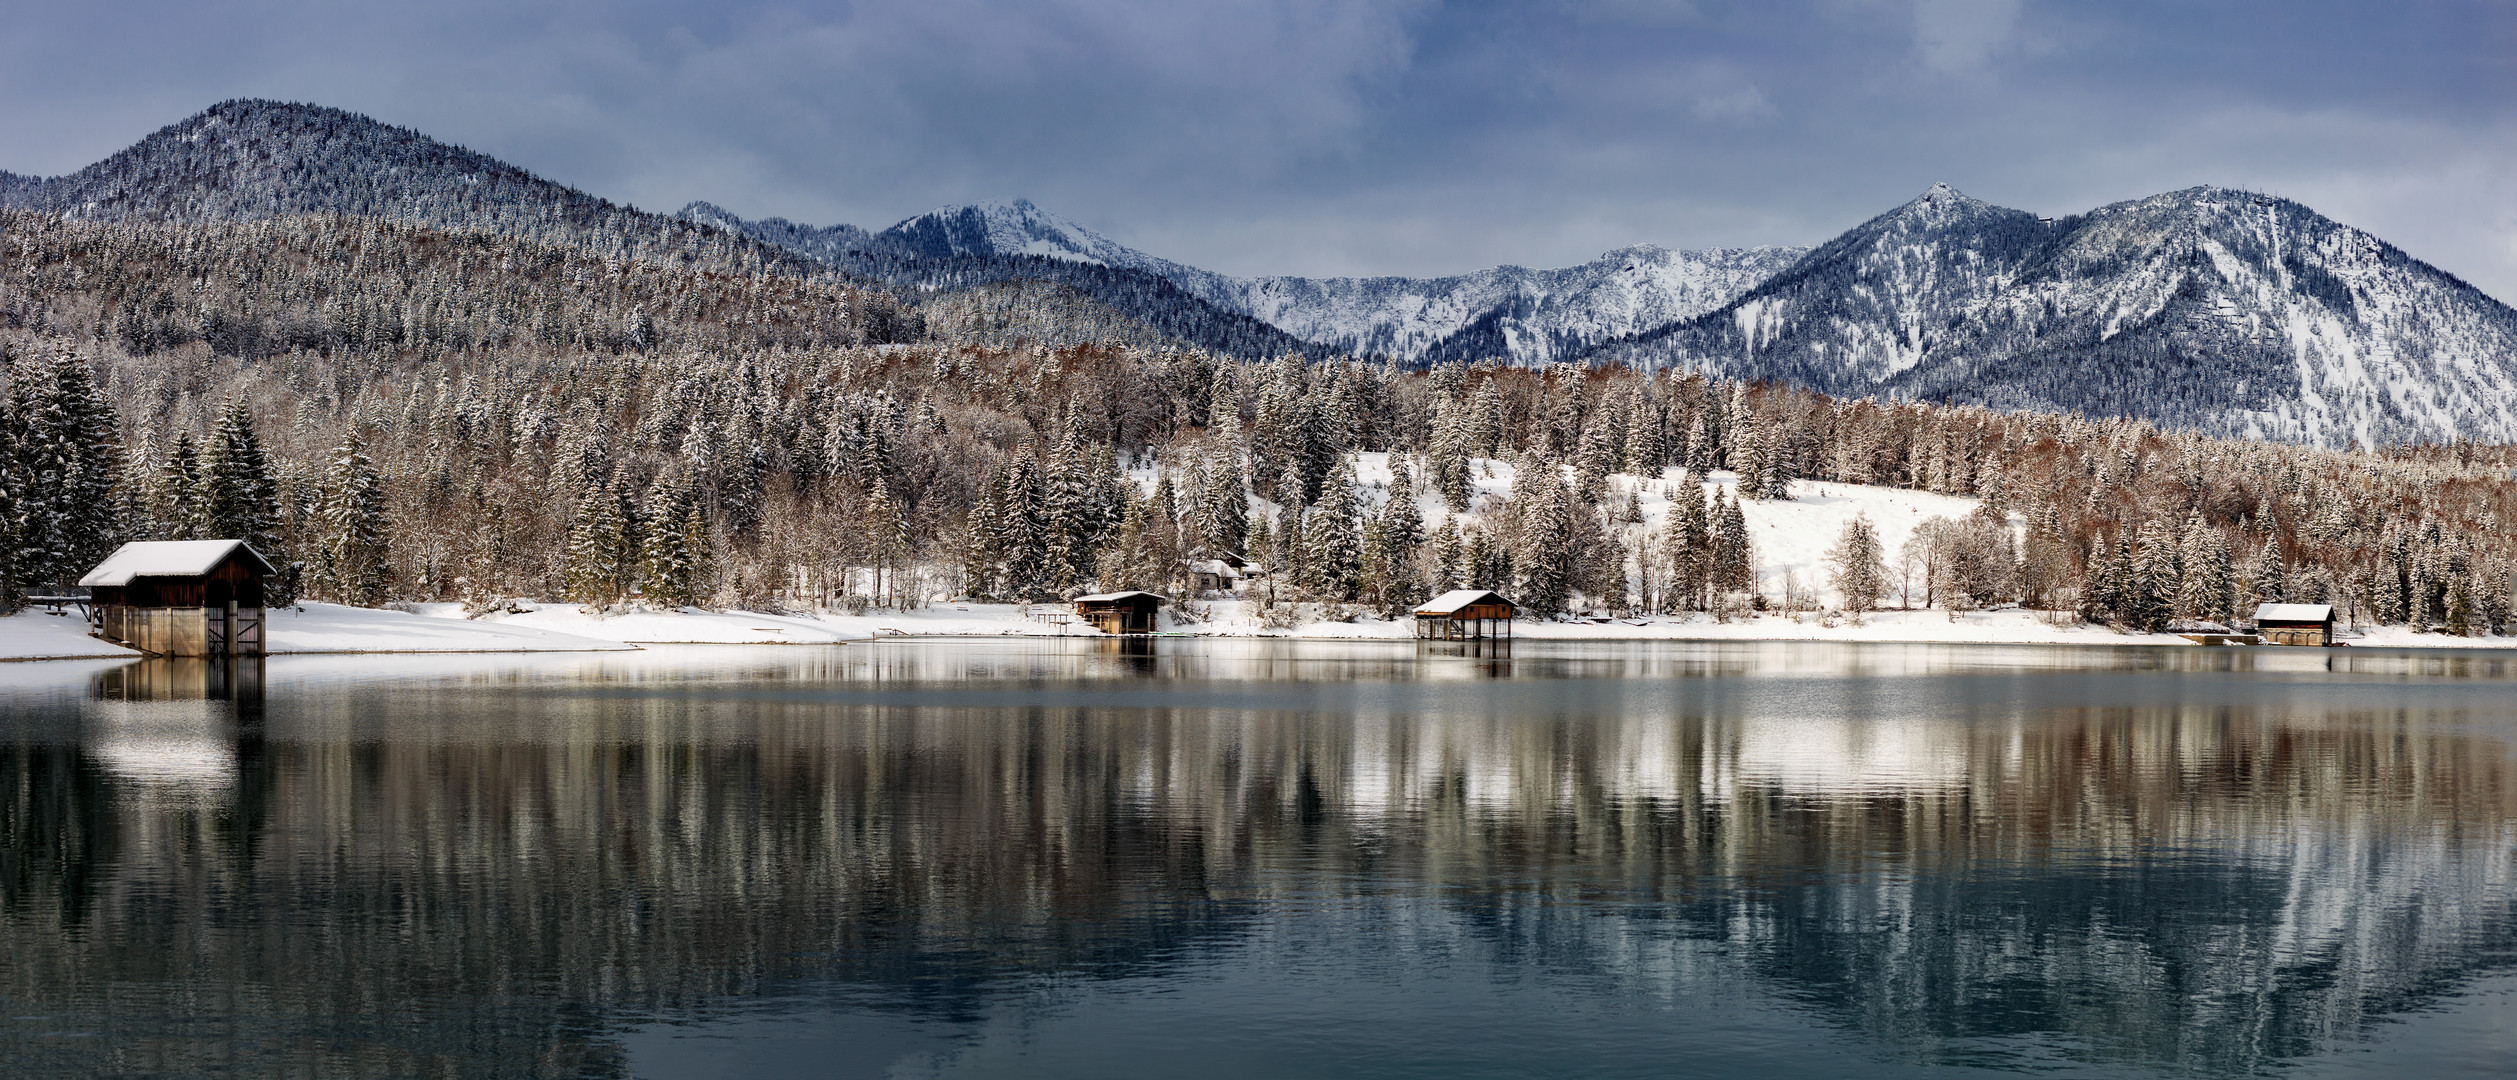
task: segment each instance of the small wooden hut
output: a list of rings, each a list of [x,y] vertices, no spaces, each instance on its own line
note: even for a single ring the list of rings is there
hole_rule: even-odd
[[[203,540],[199,541],[144,541],[123,544],[78,583],[90,589],[91,633],[149,653],[167,656],[261,655],[264,651],[266,618],[263,582],[275,569],[242,540]]]
[[[1165,601],[1158,594],[1140,591],[1121,592],[1085,595],[1074,598],[1075,613],[1081,619],[1106,633],[1115,634],[1138,634],[1155,632],[1158,610]]]
[[[2254,618],[2260,638],[2268,644],[2323,647],[2333,644],[2335,618],[2331,604],[2260,604],[2255,613]]]
[[[1415,637],[1444,640],[1479,640],[1491,638],[1510,638],[1517,606],[1497,593],[1485,590],[1464,589],[1450,591],[1426,602],[1415,610]]]

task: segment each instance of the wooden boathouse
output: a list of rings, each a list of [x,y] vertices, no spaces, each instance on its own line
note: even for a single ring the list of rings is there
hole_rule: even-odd
[[[1518,606],[1493,591],[1465,589],[1449,591],[1426,602],[1415,609],[1415,636],[1422,639],[1459,640],[1509,639],[1512,635],[1512,622]]]
[[[2331,605],[2272,603],[2259,605],[2253,617],[2260,637],[2266,644],[2325,647],[2335,643],[2335,616]]]
[[[261,655],[266,647],[264,580],[275,571],[263,556],[242,540],[203,540],[195,541],[143,541],[123,544],[78,583],[89,589],[90,633],[153,654],[165,656]]]
[[[1155,632],[1158,612],[1165,600],[1160,595],[1140,590],[1079,596],[1073,599],[1076,616],[1108,634],[1147,634]]]

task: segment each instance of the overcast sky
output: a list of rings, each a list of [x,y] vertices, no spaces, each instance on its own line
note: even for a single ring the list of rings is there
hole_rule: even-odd
[[[76,169],[220,99],[254,95],[345,107],[465,145],[597,194],[665,212],[704,198],[744,215],[881,226],[940,204],[1021,196],[1146,251],[1231,273],[1448,273],[1499,263],[1562,266],[1632,242],[1684,247],[1816,243],[1941,181],[1999,204],[2055,214],[2206,182],[2277,191],[2517,301],[2517,2],[1858,0],[1462,4],[1331,0],[930,0],[847,3],[137,3],[0,0],[0,168],[48,176]]]

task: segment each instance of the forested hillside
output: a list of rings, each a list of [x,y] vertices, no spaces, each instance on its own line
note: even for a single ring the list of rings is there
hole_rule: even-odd
[[[1827,397],[1785,387],[1616,368],[1450,366],[1423,373],[1352,361],[1244,360],[1173,346],[934,343],[882,290],[599,259],[577,248],[368,220],[305,218],[211,225],[85,222],[18,212],[0,216],[0,341],[8,349],[5,500],[10,594],[66,578],[122,537],[248,536],[293,567],[304,595],[346,601],[560,599],[762,608],[913,604],[956,594],[1049,600],[1088,588],[1186,589],[1182,560],[1198,552],[1247,551],[1280,568],[1278,600],[1392,609],[1454,584],[1503,588],[1538,610],[1735,610],[1797,601],[1761,585],[1735,509],[1719,497],[1648,530],[1635,523],[1635,496],[1690,491],[1677,471],[1735,470],[1745,498],[1786,499],[1800,477],[1979,496],[1992,512],[1935,526],[1914,556],[1940,603],[2035,605],[2146,628],[2177,617],[2224,620],[2259,599],[2334,600],[2360,618],[2475,631],[2506,624],[2517,552],[2512,452],[2468,443],[2377,455],[2203,438],[2128,421]],[[1500,458],[1520,478],[1507,494],[1473,495],[1471,482]],[[1359,474],[1354,454],[1387,450],[1397,468]]]

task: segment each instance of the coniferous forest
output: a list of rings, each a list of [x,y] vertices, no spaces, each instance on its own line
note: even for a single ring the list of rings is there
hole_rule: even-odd
[[[1729,610],[1767,605],[1736,507],[1717,495],[1646,529],[1631,508],[1637,490],[1680,491],[1685,473],[1736,472],[1739,498],[1786,499],[1799,478],[1907,488],[1982,498],[1973,519],[1936,522],[1897,553],[1847,535],[1835,584],[1853,606],[1883,602],[1886,560],[1918,564],[1931,605],[2026,605],[2134,628],[2239,617],[2256,601],[2334,602],[2351,619],[2474,633],[2507,629],[2517,563],[2510,447],[2462,444],[2352,453],[2194,436],[2124,420],[1863,400],[1657,370],[1452,364],[1417,371],[1344,358],[1231,356],[1176,343],[1073,290],[1030,282],[909,304],[881,286],[779,272],[739,253],[662,264],[574,245],[344,216],[230,224],[100,223],[0,214],[0,331],[7,349],[4,576],[11,601],[73,579],[122,539],[244,536],[287,568],[284,596],[354,603],[457,600],[484,611],[515,598],[801,610],[921,604],[951,596],[1050,601],[1085,589],[1189,590],[1184,560],[1231,551],[1276,568],[1274,599],[1392,611],[1451,586],[1502,588],[1537,612]],[[1508,497],[1475,493],[1474,478],[1501,462],[1522,477]],[[1355,453],[1388,452],[1392,468],[1364,482]],[[1438,497],[1449,513],[1419,517],[1414,496]]]

